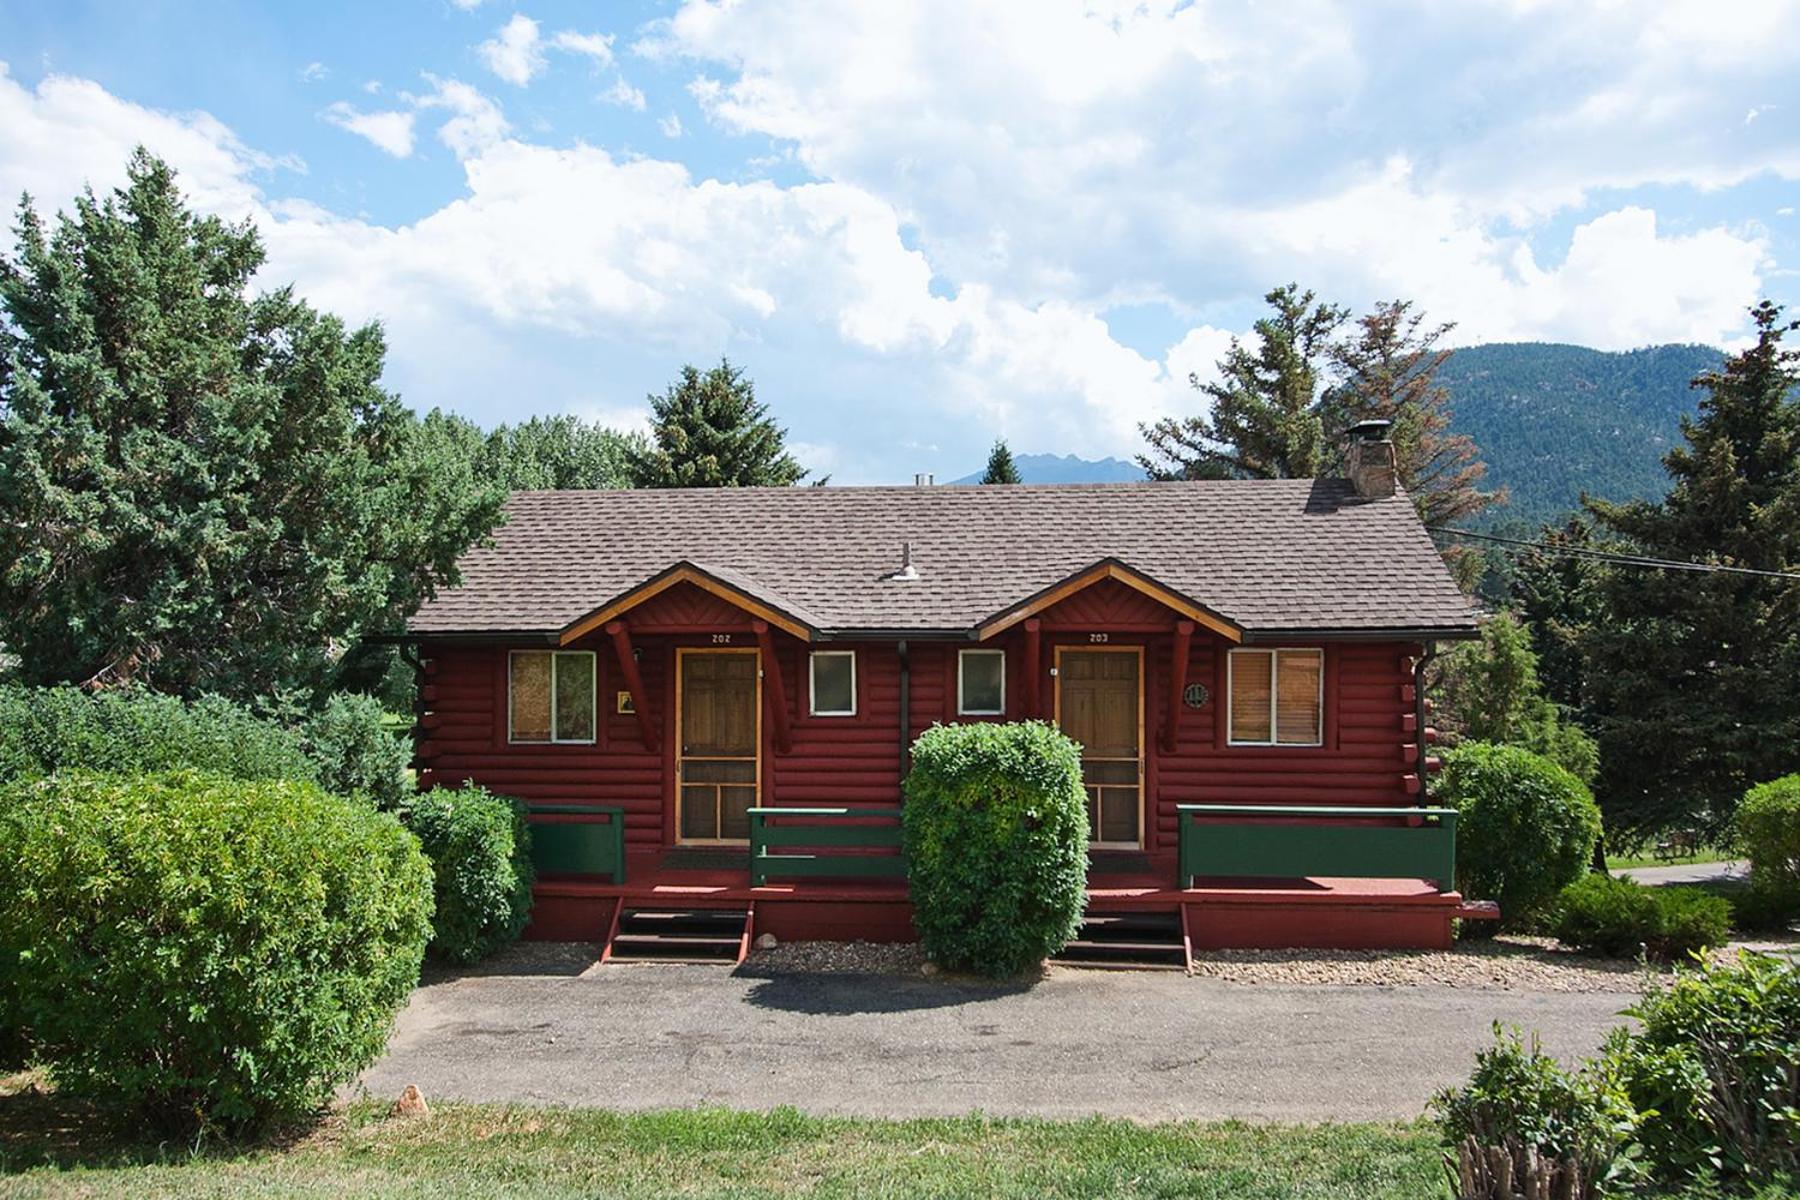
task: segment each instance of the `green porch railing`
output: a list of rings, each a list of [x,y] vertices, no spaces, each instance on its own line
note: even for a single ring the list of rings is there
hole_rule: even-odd
[[[615,885],[625,882],[624,814],[622,808],[572,804],[529,805],[527,811],[532,837],[532,860],[538,874],[559,873],[608,876]]]
[[[771,877],[836,877],[879,878],[904,877],[906,870],[897,808],[822,807],[754,807],[749,809],[751,886],[761,886]],[[803,848],[807,853],[771,853],[771,849],[787,851]]]
[[[1274,878],[1324,877],[1415,878],[1432,882],[1441,893],[1454,887],[1456,810],[1441,808],[1372,808],[1254,805],[1178,805],[1178,885],[1191,888],[1195,876]]]

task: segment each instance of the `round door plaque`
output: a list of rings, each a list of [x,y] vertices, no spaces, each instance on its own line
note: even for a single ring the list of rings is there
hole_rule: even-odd
[[[1204,685],[1197,683],[1187,685],[1183,692],[1183,702],[1186,707],[1192,709],[1200,709],[1206,704],[1209,698],[1209,693]]]

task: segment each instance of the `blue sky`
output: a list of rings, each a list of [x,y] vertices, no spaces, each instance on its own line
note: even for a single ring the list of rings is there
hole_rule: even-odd
[[[1800,3],[1564,5],[1517,0],[1457,4],[921,3],[885,6],[694,0],[631,4],[442,0],[372,4],[0,3],[0,190],[59,208],[85,183],[115,185],[129,147],[141,141],[176,164],[197,206],[259,223],[271,252],[264,278],[389,332],[389,382],[417,407],[449,407],[486,423],[560,410],[629,425],[682,364],[729,356],[746,367],[809,463],[847,483],[965,474],[999,434],[1021,451],[1130,456],[1137,422],[1194,408],[1189,385],[1256,316],[1263,291],[1292,278],[1353,307],[1404,296],[1457,325],[1457,340],[1560,340],[1616,349],[1674,340],[1733,345],[1756,298],[1800,299]]]

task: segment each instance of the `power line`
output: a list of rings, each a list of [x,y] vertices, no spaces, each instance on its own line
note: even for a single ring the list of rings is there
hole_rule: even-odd
[[[1427,526],[1430,532],[1529,549],[1556,555],[1582,558],[1617,565],[1711,574],[1734,574],[1800,581],[1800,573],[1785,572],[1712,564],[1671,560],[1507,537],[1442,526]]]

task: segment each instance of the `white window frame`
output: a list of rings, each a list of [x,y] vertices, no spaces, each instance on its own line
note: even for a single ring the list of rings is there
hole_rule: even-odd
[[[598,666],[595,651],[515,649],[508,652],[507,673],[507,736],[509,745],[596,745],[601,717],[598,708]],[[513,696],[513,659],[520,654],[547,654],[551,657],[549,738],[545,740],[516,737],[514,733]],[[586,738],[557,738],[557,663],[560,658],[584,657],[592,661],[590,672],[590,695],[594,735]]]
[[[1002,649],[960,649],[958,657],[957,684],[957,711],[959,716],[1004,716],[1006,709],[1006,652]],[[965,703],[965,663],[972,656],[997,657],[1000,661],[1000,671],[999,675],[1000,691],[999,707],[992,709],[970,709]]]
[[[1234,746],[1303,749],[1323,746],[1325,721],[1324,702],[1325,655],[1322,647],[1233,648],[1228,654],[1228,674],[1225,718],[1228,724],[1227,745]],[[1280,662],[1282,654],[1301,654],[1318,657],[1319,666],[1317,739],[1309,742],[1284,742],[1280,740],[1278,709]],[[1269,740],[1246,740],[1237,738],[1235,730],[1235,663],[1239,655],[1265,655],[1270,657],[1269,693]]]
[[[809,653],[809,714],[816,717],[853,717],[857,715],[857,656],[855,650],[820,650]],[[846,658],[850,660],[850,701],[848,709],[820,710],[816,690],[816,664],[819,659],[829,657]]]

